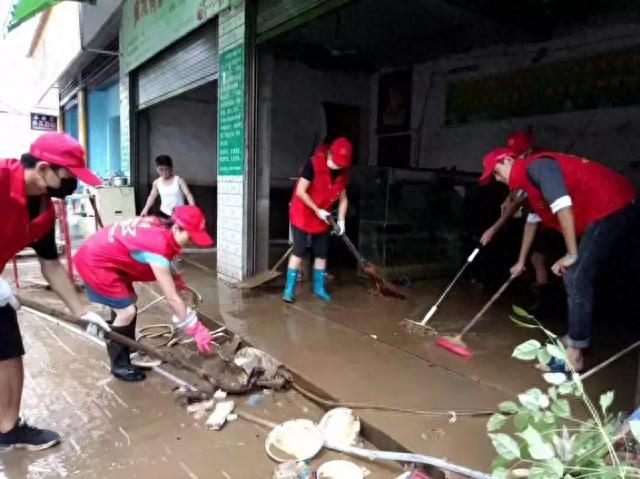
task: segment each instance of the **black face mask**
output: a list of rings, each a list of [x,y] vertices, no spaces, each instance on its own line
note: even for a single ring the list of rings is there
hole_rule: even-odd
[[[72,194],[77,188],[78,182],[77,178],[63,178],[58,188],[47,187],[47,193],[50,198],[57,198],[61,199]]]

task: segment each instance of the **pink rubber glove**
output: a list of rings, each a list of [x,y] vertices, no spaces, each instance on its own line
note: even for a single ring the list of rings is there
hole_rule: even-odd
[[[193,337],[196,343],[199,353],[210,353],[212,348],[211,344],[212,340],[212,337],[210,332],[200,321],[196,321],[192,326],[185,329],[184,332]]]

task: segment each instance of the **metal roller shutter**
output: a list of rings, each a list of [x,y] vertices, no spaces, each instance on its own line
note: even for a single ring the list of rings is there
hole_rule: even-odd
[[[209,24],[203,27],[141,67],[138,73],[138,109],[144,109],[154,104],[175,96],[214,80],[218,77],[217,25]]]
[[[259,41],[263,41],[311,20],[316,17],[348,2],[352,0],[260,0],[257,5],[257,32]]]

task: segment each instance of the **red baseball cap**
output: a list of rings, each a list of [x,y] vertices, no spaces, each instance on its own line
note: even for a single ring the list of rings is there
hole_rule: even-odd
[[[332,160],[335,165],[341,168],[350,168],[352,161],[352,157],[353,147],[351,143],[347,138],[343,137],[338,137],[331,145],[330,150],[332,154]]]
[[[65,133],[52,132],[41,135],[32,143],[29,150],[29,154],[38,159],[54,165],[63,167],[67,169],[80,180],[91,186],[97,186],[102,184],[102,180],[87,168],[84,149],[80,143],[72,137]]]
[[[174,223],[183,229],[188,233],[191,240],[196,245],[205,247],[215,244],[205,228],[205,217],[201,210],[197,206],[185,205],[175,207],[172,217]]]
[[[483,172],[480,180],[480,184],[484,185],[488,184],[497,164],[503,161],[507,158],[514,158],[514,152],[508,148],[498,147],[488,152],[483,158]]]
[[[533,136],[529,131],[523,130],[511,132],[506,141],[505,147],[517,156],[521,155],[525,152],[533,148]]]

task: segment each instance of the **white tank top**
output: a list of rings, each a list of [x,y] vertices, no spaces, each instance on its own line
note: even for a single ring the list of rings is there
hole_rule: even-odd
[[[185,199],[179,183],[179,176],[175,175],[169,184],[164,184],[162,177],[157,182],[157,187],[161,200],[160,210],[167,215],[172,215],[174,208],[185,204]]]

